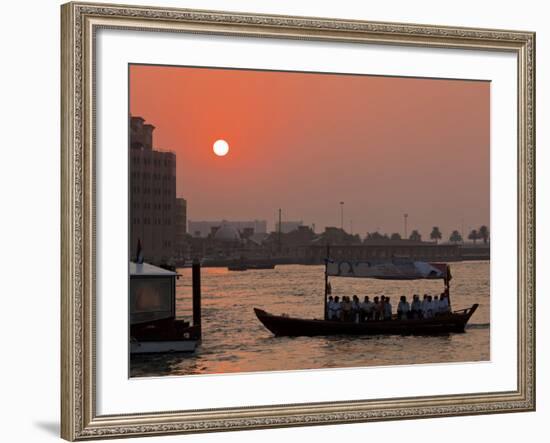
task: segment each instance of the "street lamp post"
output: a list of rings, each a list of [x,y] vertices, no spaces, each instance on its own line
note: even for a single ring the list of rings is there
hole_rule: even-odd
[[[405,213],[404,216],[404,239],[407,239],[407,225],[408,213]]]
[[[281,252],[282,246],[282,240],[281,236],[282,232],[282,210],[283,209],[279,208],[278,213],[278,242],[279,252]]]
[[[344,203],[342,200],[340,203],[341,215],[340,213],[341,221],[341,229],[343,232],[344,228]]]

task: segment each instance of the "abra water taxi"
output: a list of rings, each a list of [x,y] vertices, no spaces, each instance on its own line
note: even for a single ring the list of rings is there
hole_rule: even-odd
[[[325,259],[325,313],[323,319],[309,319],[292,317],[285,315],[274,315],[255,307],[254,312],[261,323],[276,336],[305,336],[336,335],[340,334],[351,335],[399,334],[408,335],[432,335],[446,333],[461,333],[465,331],[465,326],[479,305],[475,304],[465,309],[452,311],[450,301],[450,283],[451,277],[450,266],[445,263],[431,263],[408,260],[393,260],[389,262],[379,263],[348,261],[336,261]],[[437,315],[431,318],[405,319],[399,319],[395,316],[390,320],[369,320],[363,322],[328,320],[327,299],[330,292],[330,287],[329,277],[356,278],[363,278],[395,280],[439,279],[444,281],[444,289],[449,301],[449,312]]]

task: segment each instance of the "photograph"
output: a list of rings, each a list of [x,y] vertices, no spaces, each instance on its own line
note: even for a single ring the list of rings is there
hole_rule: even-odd
[[[129,377],[181,376],[491,361],[491,203],[490,192],[491,80],[374,75],[342,72],[313,72],[131,63],[128,67],[128,326]]]
[[[257,430],[268,436],[271,428],[333,428],[388,421],[412,438],[427,434],[404,429],[428,417],[434,435],[463,436],[460,430],[448,432],[449,417],[465,425],[458,417],[536,411],[536,167],[536,32],[541,23],[517,20],[517,7],[505,22],[491,8],[473,18],[466,7],[445,18],[425,8],[418,17],[394,8],[381,15],[357,6],[363,13],[346,13],[338,3],[330,10],[281,6],[224,11],[212,6],[130,5],[71,2],[61,6],[60,49],[60,274],[60,435],[68,441]],[[388,424],[379,423],[365,432],[387,435]]]

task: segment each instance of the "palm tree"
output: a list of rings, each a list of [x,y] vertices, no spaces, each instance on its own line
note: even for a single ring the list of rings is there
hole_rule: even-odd
[[[482,225],[479,229],[478,234],[479,238],[481,238],[482,239],[484,244],[486,244],[488,243],[489,235],[489,231],[486,225]]]
[[[435,242],[437,243],[442,237],[442,235],[438,227],[436,226],[434,226],[430,235],[430,239],[437,241]]]
[[[390,240],[394,241],[398,241],[402,239],[401,235],[398,233],[392,233],[390,239]]]
[[[382,240],[384,239],[384,235],[383,235],[377,231],[373,232],[368,232],[366,236],[366,240]]]
[[[476,242],[480,237],[476,229],[472,230],[468,236],[468,239],[472,240],[475,245],[476,243]]]
[[[453,243],[461,243],[463,240],[461,235],[458,230],[453,230],[449,238],[449,241]]]
[[[409,240],[420,242],[421,240],[421,236],[418,230],[416,230],[416,229],[412,231],[409,237]]]

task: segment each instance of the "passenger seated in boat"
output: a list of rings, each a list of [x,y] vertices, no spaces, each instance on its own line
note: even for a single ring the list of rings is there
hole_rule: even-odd
[[[442,293],[442,294],[439,301],[438,313],[441,315],[447,314],[449,311],[449,307],[448,296],[444,293]]]
[[[422,307],[421,302],[418,295],[414,293],[413,298],[413,299],[410,306],[411,312],[411,318],[413,319],[417,319],[421,318],[421,313]]]
[[[352,307],[351,311],[352,313],[352,319],[355,323],[359,323],[360,317],[360,303],[359,299],[357,295],[353,295],[352,300]]]
[[[390,297],[385,297],[384,312],[384,320],[391,320],[392,318],[392,306],[390,302]]]
[[[410,306],[408,301],[407,301],[405,296],[400,296],[400,301],[397,308],[397,315],[399,320],[402,320],[410,318]]]
[[[428,301],[428,294],[424,294],[423,299],[421,303],[421,307],[420,311],[421,315],[421,318],[425,318],[425,315],[428,309],[427,305]]]
[[[327,306],[327,318],[328,320],[332,320],[334,317],[334,300],[332,295],[328,297]]]
[[[361,304],[361,321],[371,321],[373,317],[373,311],[374,303],[371,302],[368,296],[364,296],[364,300]]]
[[[351,321],[352,305],[352,304],[349,297],[347,296],[343,296],[341,307],[342,313],[341,317],[343,321]]]
[[[385,309],[386,298],[383,294],[380,299],[380,304],[379,308],[380,314],[379,318],[380,320],[384,320],[385,316]]]
[[[429,319],[433,317],[434,313],[432,296],[427,295],[426,302],[423,308],[423,317],[427,319]]]
[[[375,296],[374,299],[373,309],[374,319],[375,320],[377,321],[382,319],[382,315],[383,309],[382,303],[379,298],[379,297]]]
[[[339,296],[335,296],[333,303],[333,320],[339,320],[341,315],[341,304]]]

